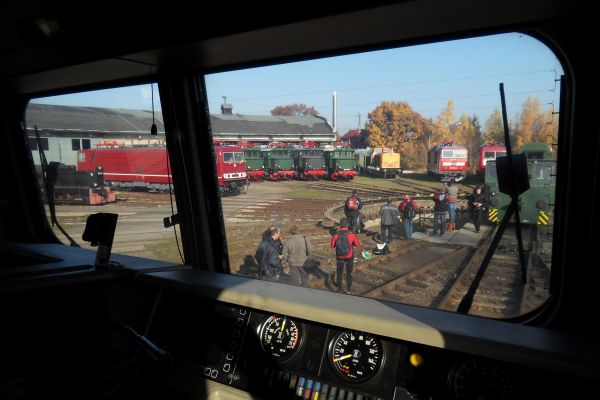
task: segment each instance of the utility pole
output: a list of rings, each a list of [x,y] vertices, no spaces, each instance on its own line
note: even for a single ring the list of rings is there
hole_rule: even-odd
[[[361,126],[361,115],[360,113],[356,114],[358,115],[358,128],[360,134]]]

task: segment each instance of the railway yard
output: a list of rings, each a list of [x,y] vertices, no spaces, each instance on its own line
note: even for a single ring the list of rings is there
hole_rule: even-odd
[[[514,226],[507,228],[494,255],[475,291],[472,283],[478,273],[483,258],[496,231],[496,226],[484,224],[477,234],[466,211],[466,200],[458,203],[457,231],[447,233],[442,237],[430,235],[432,225],[431,194],[442,187],[441,183],[420,174],[413,174],[386,180],[361,177],[349,182],[311,181],[265,182],[250,185],[247,194],[222,197],[222,207],[228,246],[231,273],[247,276],[257,276],[257,267],[253,256],[262,233],[275,218],[283,221],[283,241],[289,234],[289,228],[295,224],[316,248],[312,256],[320,265],[310,273],[310,286],[316,289],[333,290],[335,283],[331,274],[335,269],[335,256],[329,245],[337,222],[343,215],[342,203],[352,190],[356,189],[364,202],[365,232],[358,235],[360,246],[355,253],[352,294],[456,312],[469,289],[475,294],[469,313],[496,318],[507,318],[522,315],[536,308],[548,299],[552,241],[551,228],[541,232],[534,226],[524,226],[523,239],[526,252],[526,272],[521,271]],[[180,262],[173,230],[163,228],[163,218],[171,214],[169,194],[119,192],[116,204],[100,206],[57,206],[57,213],[62,226],[79,243],[87,215],[97,212],[117,212],[119,217],[113,252]],[[378,212],[385,198],[392,197],[398,201],[404,193],[411,194],[422,209],[415,221],[413,240],[404,240],[400,224],[395,230],[389,253],[368,259],[361,256],[363,250],[372,253],[380,241]],[[460,195],[469,194],[478,182],[475,178],[459,183]],[[285,267],[283,281],[288,279]]]

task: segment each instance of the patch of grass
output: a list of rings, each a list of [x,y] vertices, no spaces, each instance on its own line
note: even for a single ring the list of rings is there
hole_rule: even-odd
[[[342,193],[326,191],[314,190],[298,190],[290,192],[285,194],[285,198],[308,199],[315,199],[334,200],[345,199],[345,195]]]
[[[389,179],[371,177],[363,176],[357,176],[354,178],[354,182],[364,185],[368,185],[373,187],[377,187],[391,189],[400,189],[401,187],[399,184]]]

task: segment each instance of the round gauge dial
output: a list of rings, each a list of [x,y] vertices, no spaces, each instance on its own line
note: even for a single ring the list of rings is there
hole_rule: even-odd
[[[507,372],[499,365],[490,361],[477,359],[473,359],[463,363],[453,369],[449,377],[449,381],[450,389],[454,396],[458,400],[484,399],[495,400],[512,399],[514,396],[512,380]]]
[[[260,336],[261,346],[265,352],[277,360],[282,361],[289,359],[298,349],[301,342],[301,336],[300,325],[293,320],[285,316],[273,315],[266,320],[262,326]]]
[[[345,331],[335,337],[330,346],[329,356],[336,373],[349,382],[360,382],[365,381],[373,377],[381,367],[383,359],[383,351],[381,342],[370,334],[354,331]]]

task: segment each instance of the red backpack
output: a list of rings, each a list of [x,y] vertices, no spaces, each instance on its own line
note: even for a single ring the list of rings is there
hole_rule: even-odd
[[[352,196],[347,199],[347,209],[352,210],[358,210],[359,204],[358,199],[354,196]]]

